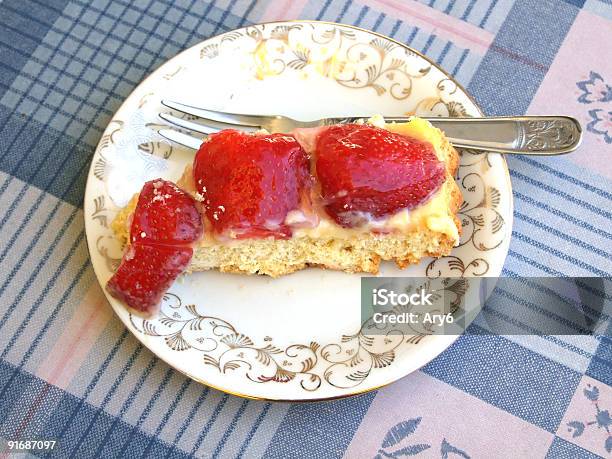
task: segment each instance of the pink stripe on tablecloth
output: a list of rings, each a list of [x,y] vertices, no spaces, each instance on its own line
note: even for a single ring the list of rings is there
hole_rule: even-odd
[[[581,123],[584,130],[583,143],[577,152],[564,156],[570,161],[595,171],[600,174],[612,179],[612,163],[610,159],[611,145],[605,142],[603,135],[588,130],[587,126],[595,118],[590,112],[595,109],[604,113],[608,103],[597,100],[596,94],[591,95],[587,101],[580,101],[587,93],[612,84],[612,59],[602,58],[603,44],[610,41],[610,32],[612,28],[612,22],[582,9],[576,17],[555,58],[532,100],[527,113],[535,115],[544,115],[552,113],[559,113],[576,117]],[[590,72],[598,74],[603,81],[598,79],[596,85]],[[583,87],[578,86],[582,82]]]
[[[49,353],[49,357],[42,363],[36,371],[37,376],[58,387],[63,389],[67,388],[76,373],[86,358],[98,338],[108,323],[112,314],[111,309],[99,285],[95,282],[86,293],[81,303],[77,308]]]
[[[70,383],[89,353],[97,339],[108,323],[112,315],[111,309],[98,283],[94,282],[85,295],[54,345],[50,350],[47,358],[37,369],[35,374],[49,383],[60,388],[65,389]],[[43,404],[52,386],[46,385],[39,393],[25,412],[15,432],[15,438],[20,438],[37,411]],[[7,452],[0,455],[0,459],[4,459],[9,456]]]
[[[473,25],[443,13],[413,0],[367,0],[367,6],[386,13],[403,21],[409,25],[415,26],[429,33],[450,41],[459,46],[473,51],[480,55],[484,55],[493,41],[494,35]]]
[[[584,375],[581,380],[562,420],[559,425],[556,435],[602,457],[611,457],[606,447],[606,442],[610,434],[601,426],[605,423],[606,413],[612,406],[612,387],[605,384],[588,376]],[[599,419],[603,422],[600,426]]]
[[[297,19],[303,10],[307,0],[280,0],[278,1],[270,2],[261,19],[262,22],[271,21],[286,20]]]
[[[448,457],[469,457],[482,458],[500,456],[505,452],[513,457],[544,457],[553,439],[553,434],[527,422],[422,372],[415,372],[378,392],[344,454],[344,458],[369,457],[390,455],[412,445],[426,445],[426,449],[417,457],[442,457],[441,449],[447,450]],[[405,429],[404,438],[390,446],[384,445],[384,440],[391,430],[397,425],[412,425],[412,430]],[[498,426],[503,426],[503,435],[492,434]]]

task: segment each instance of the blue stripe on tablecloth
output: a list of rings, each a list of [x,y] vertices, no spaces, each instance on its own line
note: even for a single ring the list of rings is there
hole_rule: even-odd
[[[115,380],[101,402],[102,403],[96,404],[97,408],[96,412],[91,418],[88,423],[78,423],[80,428],[86,427],[75,444],[72,450],[68,453],[69,455],[82,454],[86,454],[85,451],[79,451],[80,446],[84,446],[84,449],[92,449],[96,446],[91,442],[82,443],[84,439],[87,438],[103,411],[131,368],[143,349],[143,345],[138,345],[132,353],[127,359],[126,363],[121,372]],[[63,437],[67,432],[66,428],[71,425],[77,425],[73,422],[65,424],[60,437]],[[70,417],[69,419],[73,419],[77,417],[80,411],[77,411],[74,418]]]
[[[599,15],[605,18],[612,20],[612,2],[609,0],[586,0],[583,8],[591,12]]]
[[[80,410],[87,404],[86,400],[119,351],[129,334],[128,330],[124,329],[113,347],[100,364],[85,390],[78,398],[78,401],[72,405],[70,410],[66,410],[60,418],[52,422],[52,426],[47,429],[53,428],[55,434],[55,438],[63,438],[68,428],[75,420]]]
[[[468,21],[473,9],[477,2],[477,0],[469,0],[465,2],[464,1],[462,6],[466,7],[460,17],[463,21]],[[450,14],[453,8],[453,3],[449,2],[448,6],[444,9],[445,14]],[[489,9],[492,9],[493,5],[491,2]]]
[[[508,158],[515,197],[514,237],[511,242],[511,251],[506,267],[523,275],[553,274],[578,275],[605,275],[612,272],[612,262],[609,256],[612,216],[609,203],[612,196],[608,190],[612,184],[610,179],[598,175],[562,158],[556,158],[554,169],[543,161],[527,158]],[[592,181],[588,184],[580,177],[591,177]]]
[[[199,410],[211,389],[207,387],[201,391],[200,395],[197,399],[188,415],[184,420],[177,432],[172,442],[174,449],[180,441],[183,435],[187,429],[191,421],[194,417],[197,411]]]
[[[533,218],[518,211],[514,211],[514,216],[520,220],[535,226],[544,231],[559,238],[572,243],[583,249],[593,253],[602,257],[605,259],[609,259],[612,255],[607,248],[603,248],[589,244],[573,236],[564,233]]]
[[[229,437],[230,437],[238,422],[244,413],[248,405],[248,400],[243,400],[238,410],[230,422],[226,430],[216,446],[211,456],[210,455],[211,459],[215,459],[218,458]]]
[[[612,194],[609,190],[611,179],[601,176],[597,179],[597,174],[594,175],[592,170],[587,170],[578,166],[571,162],[560,159],[563,162],[559,165],[555,161],[555,167],[551,167],[550,162],[545,159],[531,158],[527,156],[517,156],[510,159],[512,165],[515,166],[514,161],[520,161],[536,168],[543,172],[550,174],[559,179],[583,189],[594,193],[609,200],[612,200]],[[599,186],[593,185],[571,175],[572,174],[591,178],[593,183],[602,184]]]
[[[601,457],[561,438],[555,436],[547,454],[545,459],[600,459]]]
[[[203,35],[217,32],[230,28],[228,24],[243,25],[246,18],[227,13],[211,4],[190,3],[183,6],[170,2],[163,3],[167,10],[155,13],[150,10],[116,0],[107,4],[103,9],[74,0],[50,30],[45,40],[34,53],[34,59],[24,66],[25,80],[29,82],[29,87],[23,88],[25,81],[15,84],[1,102],[13,110],[19,106],[20,110],[61,131],[90,145],[95,145],[104,126],[121,101],[133,88],[139,80],[167,58],[198,40]],[[226,25],[219,25],[206,16],[216,12],[225,19]],[[186,20],[197,18],[201,26],[187,29],[182,25]],[[135,18],[128,19],[121,9],[137,13]],[[246,12],[242,4],[233,8],[238,15]],[[87,62],[105,61],[105,66],[90,66]],[[163,25],[168,29],[164,37],[156,32]],[[114,35],[119,27],[125,27],[123,36]],[[52,92],[43,98],[36,94],[48,92],[51,87]],[[21,15],[31,20],[36,20],[22,10]],[[43,69],[39,61],[52,63]],[[53,68],[53,78],[44,78]],[[85,17],[93,14],[93,19],[86,22]],[[247,6],[251,12],[253,5],[251,1]],[[70,110],[65,110],[63,105],[71,105]],[[51,84],[39,81],[51,79]],[[112,7],[118,6],[120,10],[115,12]],[[77,58],[68,60],[66,55]],[[114,40],[115,46],[111,46],[110,40]]]
[[[236,455],[236,459],[244,457],[246,451],[249,444],[253,438],[256,432],[260,427],[270,409],[272,405],[271,403],[266,403],[263,408],[260,414],[257,418],[251,429],[248,433]]]
[[[582,8],[585,2],[585,0],[562,0],[569,4],[575,6],[579,8]]]
[[[502,330],[507,339],[523,347],[559,363],[580,373],[586,371],[599,343],[598,338],[590,335],[574,336],[559,336],[542,335],[542,331],[538,324],[548,323],[556,318],[569,329],[579,330],[585,328],[582,322],[570,321],[558,315],[561,310],[580,308],[580,304],[575,300],[564,296],[540,284],[537,279],[517,278],[514,272],[505,269],[503,276],[516,277],[513,284],[500,282],[487,302],[486,307],[473,323],[487,332],[492,329],[498,333]],[[610,318],[607,314],[599,315],[593,310],[585,311],[591,318],[610,322]],[[509,292],[506,287],[511,285],[518,287]]]
[[[516,201],[519,200],[525,203],[525,206],[530,205],[536,207],[577,226],[585,230],[593,233],[606,239],[612,239],[612,233],[605,228],[597,227],[584,219],[570,214],[561,209],[555,208],[544,202],[539,201],[522,193],[515,188],[513,191],[516,206]]]
[[[129,395],[124,401],[112,424],[108,428],[102,439],[99,443],[94,453],[94,457],[103,457],[108,454],[120,452],[122,450],[116,446],[122,444],[123,444],[123,439],[117,437],[123,432],[115,430],[115,427],[120,420],[124,418],[126,412],[130,408],[136,397],[138,389],[142,387],[145,382],[158,361],[157,357],[152,357],[139,378],[136,384],[128,391]],[[123,372],[126,367],[120,371]],[[65,428],[69,426],[68,423]]]
[[[256,401],[246,401],[235,397],[223,395],[211,415],[212,422],[198,435],[192,451],[199,456],[210,457],[217,455],[221,457],[236,457],[238,446],[247,442],[248,457],[257,451],[259,456],[268,444],[272,435],[286,412],[287,406],[279,406],[280,410],[268,408],[268,412],[260,422],[265,424],[270,431],[263,434],[260,438],[255,439],[255,435],[250,441],[246,442],[247,436],[257,422],[260,415],[265,407],[265,403]],[[259,434],[258,428],[254,433]]]
[[[155,431],[151,439],[142,453],[142,457],[148,457],[151,449],[154,445],[153,439],[159,437],[163,429],[170,418],[176,409],[181,399],[193,381],[189,378],[185,378],[180,388],[177,392],[173,401],[162,416],[162,419],[158,427]]]
[[[233,457],[261,457],[269,444],[279,424],[271,424],[269,419],[277,417],[279,412],[284,416],[289,408],[289,404],[277,404],[255,401],[241,403],[229,426],[228,430],[217,442],[212,444],[212,448],[204,452],[204,456]],[[236,416],[242,410],[240,417]]]
[[[11,230],[7,228],[2,231],[2,260],[6,270],[1,274],[6,276],[0,289],[0,293],[5,299],[10,298],[10,305],[3,313],[0,323],[0,330],[4,327],[20,301],[25,295],[32,296],[36,292],[30,288],[53,253],[57,251],[58,246],[72,253],[83,240],[82,222],[75,223],[76,211],[60,201],[46,196],[40,192],[37,202],[44,206],[36,217],[46,216],[43,226],[41,220],[31,219],[27,212],[15,217],[23,219],[25,213],[26,217],[15,233],[11,234]],[[49,233],[45,231],[57,226],[57,233]],[[70,257],[64,257],[60,266],[64,266]],[[52,278],[47,286],[47,290],[56,280]],[[46,207],[50,207],[54,203],[53,208],[45,215]],[[14,284],[23,281],[20,289]],[[71,233],[65,238],[68,229]],[[19,253],[19,257],[14,257],[15,253]],[[30,195],[33,193],[23,193],[23,195]],[[52,222],[50,217],[56,217]],[[59,268],[57,274],[62,273]],[[17,281],[13,282],[18,274]],[[6,338],[6,329],[3,334]]]
[[[481,27],[484,28],[492,14],[498,2],[498,0],[492,0],[489,6],[484,13],[478,24],[480,28]]]
[[[608,336],[602,336],[599,345],[594,355],[586,372],[587,375],[604,383],[612,387],[612,339]]]
[[[574,20],[578,10],[575,6],[564,3],[547,0],[536,2],[525,0],[516,0],[506,19],[496,36],[494,41],[470,83],[468,88],[488,115],[515,115],[525,112]]]
[[[198,436],[189,454],[196,454],[206,436],[222,411],[230,396],[227,394],[223,394],[214,409],[211,415],[208,419],[206,423]]]
[[[144,422],[150,414],[155,403],[170,381],[175,372],[172,368],[168,368],[163,378],[156,389],[151,395],[144,409],[136,423],[129,432],[129,434],[123,443],[118,443],[118,449],[128,456],[136,456],[144,449],[134,443],[134,439],[138,434]]]
[[[58,438],[56,426],[62,423],[68,413],[74,410],[75,406],[83,403],[80,399],[27,373],[17,369],[4,361],[0,361],[0,382],[4,382],[16,370],[18,384],[15,392],[23,391],[26,387],[36,393],[46,391],[48,395],[41,404],[30,412],[31,417],[30,422],[36,423],[38,417],[42,416],[49,419],[37,434],[37,438],[58,439],[57,449],[49,453],[49,457],[67,457],[67,453],[72,449],[75,438],[68,435]],[[170,445],[139,430],[132,439],[133,443],[139,447],[141,452],[151,441],[151,455],[162,456],[170,449]],[[81,411],[83,420],[91,419],[97,412],[96,408],[87,403],[82,405]],[[12,434],[21,426],[13,425],[7,430],[4,423],[0,435],[4,438],[13,438]],[[99,425],[108,425],[114,418],[104,411],[99,418]],[[2,397],[0,401],[0,412],[6,411],[6,405],[12,402],[12,398]],[[129,432],[134,427],[120,420],[117,429]],[[188,457],[183,453],[175,450],[176,457]]]
[[[61,243],[55,246],[46,247],[46,252],[40,260],[36,253],[30,253],[20,259],[11,272],[11,276],[20,270],[25,259],[35,260],[36,265],[32,273],[23,270],[16,282],[24,281],[17,294],[11,301],[11,306],[3,316],[1,324],[5,325],[20,303],[25,303],[16,313],[23,318],[16,322],[12,317],[10,324],[14,330],[11,335],[4,329],[4,337],[10,337],[1,354],[3,358],[7,356],[20,360],[21,365],[25,364],[38,345],[43,335],[50,328],[58,313],[70,296],[72,291],[86,271],[90,280],[92,276],[81,222],[79,222],[80,231],[76,234],[78,228],[73,226],[70,234],[58,234],[56,241],[61,238]],[[29,343],[25,353],[20,349],[14,355],[8,354],[31,321],[33,326],[29,328],[29,335],[33,340],[25,339]],[[6,289],[1,292],[3,298],[10,298],[15,291]],[[51,278],[42,286],[42,276]],[[46,305],[43,310],[38,310],[42,304]],[[40,327],[38,333],[32,327]],[[53,258],[49,258],[52,253],[56,254]],[[40,273],[43,267],[47,269]],[[53,294],[50,298],[49,293]]]
[[[418,0],[418,1],[443,12],[449,15],[475,25],[494,34],[499,29],[515,0],[474,0],[452,1]]]
[[[322,20],[328,9],[332,3],[332,0],[325,0],[325,3],[324,3],[316,17],[316,20]]]
[[[366,23],[365,25],[364,22],[364,18],[365,20],[367,14],[370,12],[370,8],[367,6],[363,6],[360,11],[358,16],[355,22],[355,25],[360,26],[367,27]]]
[[[77,284],[86,269],[90,267],[88,258],[80,267],[73,279],[66,288],[58,303],[48,316],[45,325],[35,334],[34,338],[31,342],[30,346],[19,361],[18,368],[22,368],[26,363],[41,342],[47,331],[47,327],[51,326],[57,317],[60,310],[64,302]],[[2,354],[2,359],[5,358],[8,351],[21,335],[29,324],[31,319],[34,315],[33,312],[38,309],[46,293],[43,293],[36,301],[33,307],[31,308],[26,320],[20,325]],[[56,273],[54,279],[58,279],[59,271],[63,270],[66,260],[73,254],[69,253],[62,261],[62,264]],[[3,387],[0,391],[0,398],[3,397],[7,387]],[[28,342],[28,337],[25,341]]]
[[[377,18],[376,21],[373,26],[375,29],[379,30],[383,22],[386,18],[386,14],[382,13],[380,13]]]
[[[342,457],[360,422],[376,394],[373,392],[363,395],[328,403],[300,404],[293,404],[287,414],[284,421],[274,435],[265,454],[266,458],[309,457]]]
[[[580,274],[575,274],[586,276],[590,275],[601,276],[605,276],[610,272],[598,268],[592,264],[584,261],[580,258],[569,255],[563,251],[558,250],[552,245],[540,242],[539,238],[535,239],[517,230],[513,230],[512,236],[516,246],[524,245],[539,250],[540,253],[554,256],[558,262],[566,264],[568,268]]]
[[[87,168],[92,154],[91,148],[80,143],[47,126],[42,125],[35,121],[23,118],[0,105],[0,116],[6,119],[6,123],[0,131],[1,142],[9,144],[7,149],[0,153],[0,169],[10,175],[49,193],[77,207],[82,206],[83,195],[85,186]],[[17,194],[11,206],[13,210],[20,203],[21,195]],[[4,192],[10,182],[6,182],[0,189],[0,195]],[[2,222],[10,215],[11,210],[3,218]]]
[[[56,20],[58,15],[56,11],[44,5],[32,11],[32,15],[36,17],[37,23],[32,23],[21,19],[12,14],[10,10],[22,11],[28,9],[28,4],[21,0],[6,0],[0,3],[0,23],[3,27],[4,32],[1,37],[0,50],[0,62],[11,62],[13,69],[0,72],[0,82],[4,88],[11,83],[19,73],[19,70],[27,60],[27,56],[31,55],[37,44],[44,37],[52,23]],[[14,31],[10,31],[3,26],[10,25],[14,26],[18,29],[27,29],[29,32],[30,40],[20,40]],[[57,8],[63,8],[66,4],[68,0],[55,0],[48,3]],[[9,47],[5,46],[4,43],[10,43],[14,46]],[[1,98],[3,91],[0,91]]]
[[[424,372],[439,379],[529,422],[537,425],[551,432],[555,432],[580,380],[581,374],[499,336],[467,335],[459,338],[459,340],[423,369]],[[478,327],[471,327],[472,332],[477,333]]]

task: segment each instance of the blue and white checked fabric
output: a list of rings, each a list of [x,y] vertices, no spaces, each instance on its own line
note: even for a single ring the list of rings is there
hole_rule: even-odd
[[[0,439],[58,439],[55,451],[34,453],[51,457],[385,457],[384,434],[394,426],[412,426],[422,457],[479,457],[532,455],[565,458],[611,456],[612,340],[599,337],[465,336],[421,371],[377,393],[321,404],[276,404],[243,400],[202,386],[178,374],[140,345],[110,312],[93,273],[86,248],[82,209],[85,179],[93,151],[113,113],[138,83],[168,58],[208,37],[252,23],[301,18],[341,22],[375,30],[418,49],[450,71],[475,97],[488,115],[565,112],[585,121],[585,145],[579,153],[551,161],[517,157],[508,159],[515,198],[514,232],[504,274],[508,276],[610,276],[612,227],[612,2],[608,0],[277,0],[218,0],[0,0],[0,356]],[[427,395],[430,405],[418,405]],[[66,349],[56,357],[51,350]]]

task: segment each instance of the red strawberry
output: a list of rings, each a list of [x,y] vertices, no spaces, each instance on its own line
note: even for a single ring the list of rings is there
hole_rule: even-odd
[[[172,247],[160,245],[156,246],[141,243],[131,244],[118,269],[109,281],[106,288],[112,296],[138,311],[149,314],[154,312],[166,291],[178,276],[182,273],[189,263],[192,255],[193,249],[189,247]]]
[[[309,182],[309,163],[307,155],[293,136],[281,134],[262,135],[245,133],[234,130],[226,130],[209,136],[208,140],[202,144],[195,158],[194,165],[194,180],[197,190],[203,195],[206,214],[215,232],[219,234],[232,234],[240,238],[250,237],[257,238],[270,236],[284,238],[291,236],[291,230],[284,222],[289,211],[299,208],[301,197],[306,195]]]
[[[156,179],[145,183],[140,193],[130,229],[131,243],[117,271],[106,285],[109,293],[135,310],[150,314],[156,309],[164,293],[189,264],[194,250],[188,245],[199,239],[203,231],[202,219],[195,200],[171,182],[160,179]]]
[[[323,130],[318,136],[316,144],[316,173],[321,185],[321,191],[326,211],[336,222],[345,227],[358,226],[366,222],[368,217],[380,218],[394,213],[405,208],[412,208],[420,204],[439,188],[445,180],[445,166],[437,157],[431,144],[369,125],[336,125]]]
[[[203,227],[201,216],[194,199],[171,182],[159,178],[145,183],[140,193],[136,209],[134,213],[130,231],[131,237],[131,242],[142,242],[176,244],[192,243],[202,235]]]

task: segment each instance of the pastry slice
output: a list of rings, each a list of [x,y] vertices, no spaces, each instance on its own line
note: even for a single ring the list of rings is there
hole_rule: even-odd
[[[458,154],[441,131],[425,120],[414,118],[404,123],[385,123],[381,117],[374,117],[365,124],[339,125],[313,129],[299,129],[290,134],[248,134],[229,129],[209,136],[177,184],[199,203],[203,227],[203,235],[191,244],[193,255],[185,268],[187,272],[214,269],[224,272],[281,276],[312,265],[352,273],[358,272],[377,273],[381,260],[393,260],[401,269],[426,257],[444,257],[458,244],[461,227],[456,214],[463,199],[454,179],[458,164]],[[112,227],[118,237],[128,245],[135,239],[133,213],[139,200],[137,196],[115,218]]]

